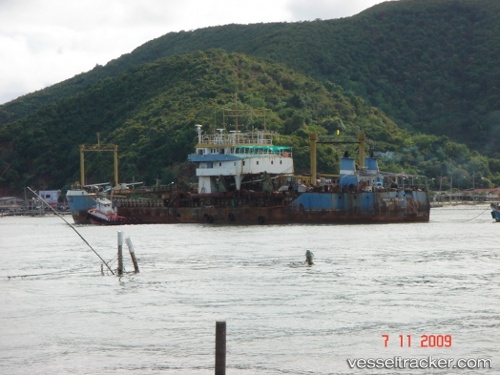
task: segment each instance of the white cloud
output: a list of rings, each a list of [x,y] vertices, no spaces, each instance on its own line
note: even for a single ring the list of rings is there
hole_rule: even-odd
[[[233,23],[244,24],[338,18],[351,15],[382,1],[379,0],[256,0],[252,1],[234,0],[230,1],[224,0],[105,0],[0,0],[0,100],[2,104],[17,97],[62,81],[82,72],[90,70],[97,64],[104,65],[111,60],[131,51],[146,42],[172,31],[191,30],[206,27]]]
[[[374,5],[382,2],[383,1],[371,0],[288,0],[287,5],[291,12],[294,20],[334,19],[352,16]]]

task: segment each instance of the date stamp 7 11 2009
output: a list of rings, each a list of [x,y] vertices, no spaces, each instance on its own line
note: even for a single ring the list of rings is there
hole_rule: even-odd
[[[423,334],[418,337],[415,344],[412,335],[399,335],[395,338],[387,334],[383,334],[382,336],[385,348],[393,345],[397,345],[400,347],[411,347],[414,345],[423,348],[452,348],[452,335],[444,335],[440,334],[436,335],[431,335]]]

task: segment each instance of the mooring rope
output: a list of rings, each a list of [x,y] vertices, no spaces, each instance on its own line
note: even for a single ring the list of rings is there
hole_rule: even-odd
[[[484,214],[486,211],[491,209],[491,207],[488,207],[484,209],[480,214],[475,217],[468,220],[465,220],[467,221],[465,222],[474,220]]]
[[[490,205],[489,207],[488,205],[483,211],[483,209],[476,206],[475,207],[467,208],[454,208],[456,207],[451,208],[447,208],[447,210],[452,211],[475,211],[482,210],[479,214],[472,218],[468,219],[460,220],[455,221],[457,222],[469,222],[474,220],[481,216],[487,211],[491,209]]]
[[[73,269],[58,271],[44,273],[32,274],[12,275],[5,276],[10,280],[10,279],[21,278],[36,277],[45,276],[53,276],[58,275],[73,274],[79,271],[81,272],[79,273],[95,273],[95,271],[82,271],[81,268]]]
[[[77,234],[88,246],[98,257],[106,266],[110,272],[114,275],[113,271],[108,264],[97,252],[90,244],[77,230],[74,226],[70,223],[61,215],[49,204],[34,191],[29,187],[26,187],[44,203],[60,218],[77,233]]]

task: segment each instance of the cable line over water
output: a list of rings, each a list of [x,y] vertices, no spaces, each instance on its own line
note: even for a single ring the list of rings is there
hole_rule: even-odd
[[[113,275],[115,274],[108,264],[97,252],[83,236],[79,233],[75,227],[71,224],[61,215],[41,197],[34,191],[29,187],[26,187],[45,204],[59,217],[69,226],[74,230],[77,234],[97,256]]]

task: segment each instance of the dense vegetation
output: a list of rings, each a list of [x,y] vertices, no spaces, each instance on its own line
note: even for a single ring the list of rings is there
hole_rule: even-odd
[[[22,186],[61,187],[78,178],[78,143],[94,143],[97,131],[105,141],[120,145],[120,180],[169,181],[177,177],[194,143],[194,123],[215,124],[214,115],[233,103],[237,92],[239,107],[268,110],[267,122],[295,146],[296,165],[299,172],[308,173],[308,133],[332,134],[339,128],[343,137],[352,137],[363,130],[374,143],[385,169],[414,172],[434,179],[434,187],[449,188],[452,179],[463,187],[496,185],[500,183],[500,166],[494,140],[500,131],[500,66],[500,4],[494,0],[404,0],[383,3],[353,17],[338,20],[250,25],[232,25],[164,35],[105,65],[56,85],[0,106],[0,188],[16,193]],[[111,172],[108,158],[98,155],[90,159],[89,178],[96,181],[110,178],[98,174]],[[335,171],[339,150],[325,146],[320,149],[321,169]]]

